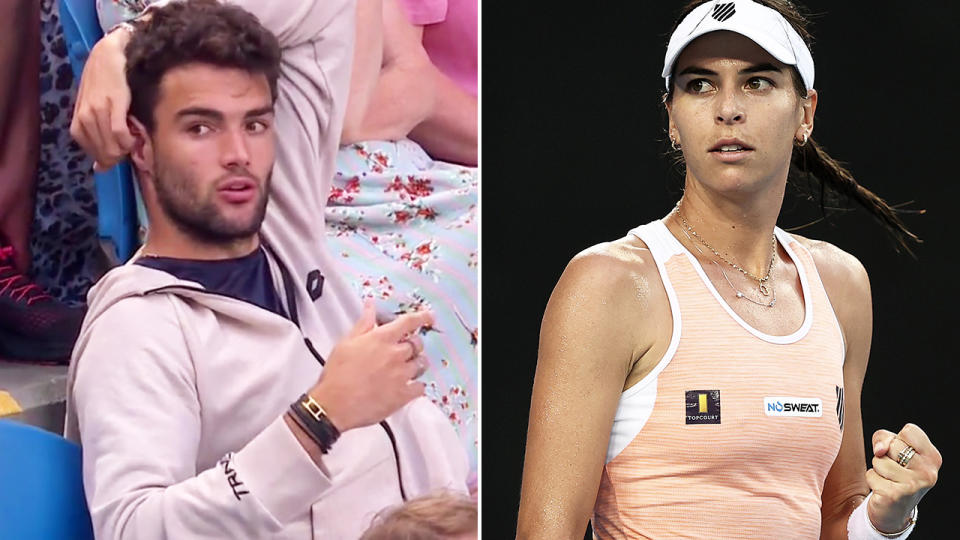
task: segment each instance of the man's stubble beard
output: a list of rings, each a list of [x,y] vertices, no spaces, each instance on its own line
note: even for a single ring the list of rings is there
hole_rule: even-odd
[[[216,192],[204,200],[196,189],[197,183],[187,176],[162,166],[158,159],[154,181],[157,198],[161,209],[175,227],[199,242],[206,244],[223,245],[246,239],[258,234],[265,216],[272,173],[268,174],[249,220],[243,223],[228,220],[223,216],[214,200]],[[247,170],[237,170],[240,175],[255,178]]]

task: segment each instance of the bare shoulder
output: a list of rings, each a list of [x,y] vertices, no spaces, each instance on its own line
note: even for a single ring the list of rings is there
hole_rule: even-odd
[[[863,264],[853,255],[826,241],[811,239],[796,235],[791,235],[798,241],[810,252],[814,260],[817,270],[832,301],[834,296],[843,297],[849,300],[864,295],[869,299],[870,290],[869,277]]]
[[[561,280],[580,282],[588,281],[602,289],[615,288],[639,276],[650,277],[658,276],[656,265],[649,250],[642,240],[631,235],[619,239],[594,245],[582,251],[573,257],[565,270]]]
[[[872,302],[869,278],[863,265],[856,257],[825,241],[814,240],[795,235],[794,236],[811,254],[831,304],[839,322],[847,348],[847,359],[862,372],[866,367],[867,357],[872,336]]]
[[[625,383],[636,358],[635,350],[643,347],[644,337],[639,329],[652,318],[643,313],[645,303],[652,305],[640,283],[647,283],[657,275],[656,266],[648,249],[638,238],[627,237],[593,246],[574,256],[566,267],[549,300],[541,327],[537,365],[532,394],[518,522],[518,538],[581,538],[595,502],[616,409]]]
[[[582,251],[572,258],[565,269],[553,294],[569,290],[575,290],[578,297],[585,299],[591,298],[611,306],[626,307],[630,306],[637,307],[636,303],[646,304],[652,294],[662,287],[656,264],[649,250],[642,240],[631,235],[613,241],[597,244]]]
[[[643,351],[647,350],[656,338],[660,320],[669,317],[669,303],[653,257],[646,245],[639,238],[628,236],[620,239],[595,245],[574,256],[567,266],[552,293],[544,316],[541,338],[548,338],[558,331],[565,336],[578,336],[578,341],[595,348],[614,349],[612,356],[624,361],[618,365],[628,370]]]

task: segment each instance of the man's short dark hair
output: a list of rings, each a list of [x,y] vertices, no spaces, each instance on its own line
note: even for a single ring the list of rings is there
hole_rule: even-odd
[[[127,61],[126,76],[131,93],[131,112],[151,133],[155,126],[154,109],[158,100],[160,83],[165,73],[177,67],[192,63],[202,63],[220,67],[241,69],[253,74],[266,75],[271,90],[272,100],[276,100],[276,90],[281,52],[277,39],[270,31],[263,27],[255,16],[239,7],[223,4],[215,0],[190,0],[183,2],[174,2],[152,11],[149,20],[136,22],[137,29],[125,49]]]

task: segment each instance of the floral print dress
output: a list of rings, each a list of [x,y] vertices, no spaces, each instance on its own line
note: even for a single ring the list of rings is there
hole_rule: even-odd
[[[430,367],[425,375],[428,396],[447,414],[467,448],[474,473],[477,463],[478,313],[477,309],[478,269],[478,169],[434,161],[415,143],[406,139],[397,142],[369,141],[342,147],[337,158],[337,172],[326,210],[328,247],[342,258],[342,267],[350,272],[349,279],[363,297],[376,299],[382,310],[386,306],[394,315],[429,308],[435,315],[436,325],[423,339]]]

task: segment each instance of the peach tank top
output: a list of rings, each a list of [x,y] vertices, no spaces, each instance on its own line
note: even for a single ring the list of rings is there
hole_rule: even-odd
[[[775,235],[797,268],[802,288],[805,314],[801,327],[789,336],[771,336],[754,329],[723,301],[697,261],[659,220],[630,231],[646,243],[656,263],[668,296],[673,319],[673,332],[669,349],[652,372],[622,394],[616,413],[592,521],[596,539],[672,538],[699,539],[769,539],[776,538],[817,539],[820,533],[820,505],[824,481],[840,447],[843,424],[843,377],[844,345],[840,327],[809,252],[786,232],[776,228]]]

